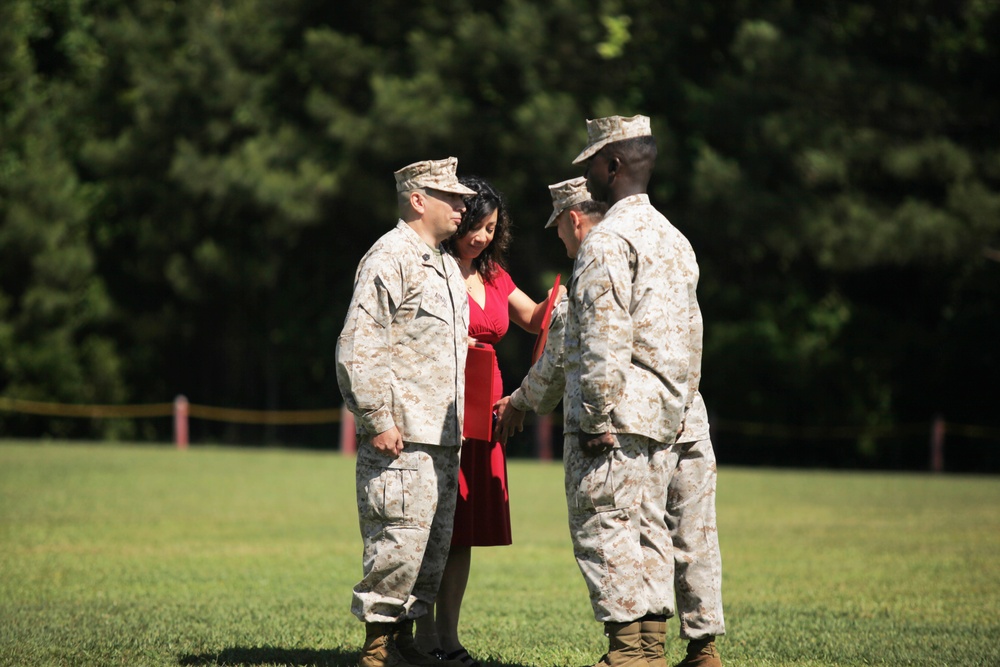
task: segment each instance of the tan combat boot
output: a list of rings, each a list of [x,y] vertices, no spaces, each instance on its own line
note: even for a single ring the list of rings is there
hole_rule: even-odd
[[[398,630],[398,624],[392,623],[366,623],[366,639],[359,660],[359,667],[416,667],[404,658],[395,643],[394,638]]]
[[[665,620],[647,620],[641,620],[641,643],[644,656],[648,667],[667,667],[664,647],[666,635],[667,624]]]
[[[394,643],[400,655],[412,665],[419,667],[467,667],[465,663],[457,660],[441,659],[435,656],[425,653],[419,649],[413,637],[413,621],[409,620],[396,624],[396,629],[393,637]]]
[[[605,623],[605,633],[609,639],[609,650],[593,667],[646,667],[646,660],[643,652],[640,621],[633,621],[628,623],[619,623],[609,622]]]
[[[685,658],[674,667],[722,667],[721,659],[717,649],[714,643],[714,637],[706,637],[706,638],[688,641],[687,654]]]

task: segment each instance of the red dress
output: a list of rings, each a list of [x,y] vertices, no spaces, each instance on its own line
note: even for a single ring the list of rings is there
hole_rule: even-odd
[[[452,544],[466,546],[489,546],[508,545],[512,543],[505,452],[502,443],[468,439],[462,444],[459,477],[459,494],[455,516]],[[500,268],[491,281],[485,283],[485,308],[481,306],[469,295],[469,334],[482,344],[495,345],[505,335],[509,326],[508,297],[516,288],[508,273]],[[492,395],[494,402],[503,396],[503,382],[498,366],[494,366]]]

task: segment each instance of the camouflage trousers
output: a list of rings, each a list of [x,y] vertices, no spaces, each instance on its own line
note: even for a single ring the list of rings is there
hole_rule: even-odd
[[[565,485],[570,529],[576,561],[587,585],[596,620],[602,622],[630,622],[648,614],[674,615],[674,562],[671,539],[665,513],[669,467],[668,445],[640,436],[618,433],[616,446],[607,454],[588,456],[581,451],[577,433],[565,435],[564,449]]]
[[[666,522],[671,534],[674,550],[676,599],[681,638],[695,639],[725,634],[721,592],[722,565],[716,522],[716,461],[710,438],[699,441],[676,443],[667,451],[670,480],[668,484]]]
[[[360,439],[356,464],[356,486],[359,520],[363,544],[363,578],[353,589],[352,613],[364,622],[394,622],[412,619],[424,615],[435,601],[449,552],[457,494],[459,458],[460,448],[406,443],[400,457],[394,459],[377,452],[368,439]]]

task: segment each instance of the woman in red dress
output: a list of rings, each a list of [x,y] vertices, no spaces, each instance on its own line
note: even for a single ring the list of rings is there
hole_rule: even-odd
[[[422,648],[440,657],[464,662],[470,667],[479,667],[479,663],[469,655],[458,639],[458,620],[471,566],[471,547],[508,545],[512,543],[504,444],[468,439],[462,445],[458,497],[451,549],[434,611],[417,620],[417,642]],[[459,182],[479,193],[466,198],[466,210],[458,230],[445,245],[459,263],[468,288],[470,341],[493,347],[505,335],[511,321],[533,334],[539,332],[546,302],[536,303],[516,286],[504,268],[506,252],[511,242],[510,218],[503,195],[486,181],[476,177],[462,177]],[[494,366],[492,391],[494,402],[503,396],[503,383],[499,368]]]

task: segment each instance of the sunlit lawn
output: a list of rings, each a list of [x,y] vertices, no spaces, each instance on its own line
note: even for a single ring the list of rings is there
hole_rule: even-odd
[[[349,612],[350,590],[361,574],[352,460],[335,453],[196,447],[182,453],[166,446],[0,443],[0,665],[354,665],[363,627]],[[1000,478],[729,469],[720,471],[719,506],[728,633],[719,643],[726,665],[794,666],[843,665],[1000,665]],[[515,545],[477,551],[463,615],[464,641],[472,653],[494,665],[578,666],[593,663],[606,647],[572,556],[566,527],[561,465],[518,460],[510,464]],[[673,623],[667,649],[673,661],[684,652]]]

